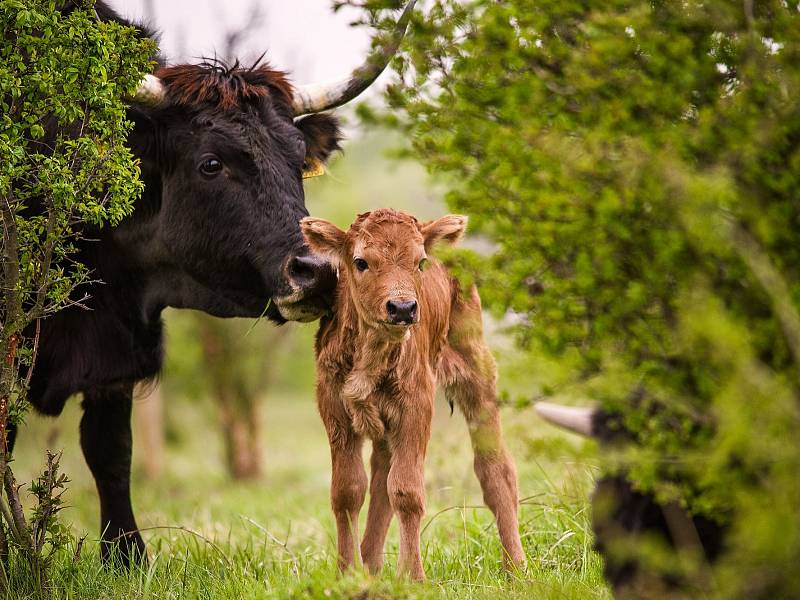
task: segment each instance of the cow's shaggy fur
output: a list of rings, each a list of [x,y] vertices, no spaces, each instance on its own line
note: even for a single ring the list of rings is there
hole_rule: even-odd
[[[425,505],[423,469],[432,420],[436,384],[443,384],[448,400],[458,406],[468,422],[475,457],[474,465],[486,502],[495,515],[508,567],[520,565],[525,561],[518,530],[516,472],[514,462],[504,445],[495,393],[496,367],[483,337],[480,299],[474,286],[465,296],[442,264],[426,257],[437,242],[455,243],[465,230],[466,218],[450,215],[425,224],[402,212],[384,209],[360,215],[346,234],[327,221],[307,217],[301,224],[308,246],[339,266],[339,279],[333,315],[323,319],[317,338],[317,404],[329,437],[333,467],[331,499],[337,527],[340,568],[348,568],[361,558],[372,573],[382,569],[384,540],[393,512],[399,517],[401,542],[398,569],[416,579],[424,578],[419,545],[420,527]],[[365,535],[358,551],[357,520],[367,489],[367,478],[360,454],[364,438],[372,439],[370,498]],[[401,323],[390,307],[391,302],[417,303]]]
[[[275,321],[316,317],[325,306],[335,278],[330,267],[307,259],[298,222],[306,215],[302,174],[308,163],[325,160],[337,148],[340,137],[335,117],[324,113],[293,119],[291,86],[285,75],[262,64],[248,69],[215,61],[194,65],[165,66],[159,57],[157,72],[167,97],[155,107],[133,102],[126,115],[135,124],[126,143],[140,164],[144,191],[133,214],[117,227],[83,228],[74,257],[103,285],[84,286],[76,295],[89,294],[85,310],[74,305],[42,321],[37,362],[30,381],[29,400],[40,413],[59,416],[69,396],[82,392],[81,448],[97,485],[101,508],[102,556],[116,556],[122,564],[145,559],[145,547],[136,523],[130,497],[131,436],[130,417],[134,384],[156,376],[161,367],[163,331],[161,313],[165,307],[191,308],[222,317],[265,315]],[[100,20],[136,26],[141,36],[152,37],[154,32],[123,19],[101,0],[93,6]],[[77,125],[57,130],[53,120],[40,150],[46,153],[57,135],[77,135]],[[63,11],[84,7],[84,2],[68,2]],[[208,173],[203,167],[210,162],[220,168]],[[8,449],[12,450],[15,435],[11,432]],[[25,335],[35,336],[35,325]]]

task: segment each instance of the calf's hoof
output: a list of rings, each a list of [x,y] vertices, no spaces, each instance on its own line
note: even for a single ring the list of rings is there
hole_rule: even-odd
[[[527,568],[527,562],[524,555],[512,557],[507,554],[504,554],[503,561],[503,570],[510,575],[517,575],[524,574]]]
[[[407,565],[399,564],[397,570],[399,576],[404,577],[416,582],[422,582],[426,580],[426,577],[422,563]]]

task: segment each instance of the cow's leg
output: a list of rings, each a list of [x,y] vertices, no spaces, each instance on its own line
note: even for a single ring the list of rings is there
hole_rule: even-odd
[[[387,490],[392,508],[398,518],[400,529],[400,550],[398,564],[398,573],[409,575],[412,579],[421,580],[425,579],[420,550],[420,537],[421,523],[425,510],[424,467],[425,456],[430,435],[433,396],[432,391],[429,398],[427,393],[422,396],[420,404],[403,414],[397,431],[392,432],[391,447],[391,465],[387,481]]]
[[[337,530],[338,565],[341,571],[361,564],[358,542],[358,517],[365,498],[367,486],[367,477],[361,456],[362,438],[353,434],[344,436],[331,445],[332,472],[331,495],[331,503],[335,518]]]
[[[94,477],[100,501],[101,511],[101,557],[106,561],[113,557],[118,564],[126,567],[133,563],[143,563],[147,561],[144,542],[138,531],[130,499],[130,479],[132,440],[130,422],[132,403],[132,386],[121,386],[117,388],[90,391],[84,394],[83,406],[84,412],[80,426],[80,441],[86,461]]]
[[[510,569],[524,566],[525,558],[518,530],[518,490],[515,464],[504,443],[496,397],[496,369],[493,357],[483,338],[480,300],[474,287],[468,298],[455,302],[448,339],[450,345],[443,358],[440,377],[444,380],[446,394],[450,402],[456,403],[466,418],[474,453],[474,469],[482,489],[484,501],[494,514],[504,552],[504,565]]]
[[[361,546],[361,553],[365,564],[371,573],[376,574],[382,569],[384,558],[383,552],[387,532],[393,515],[387,487],[391,456],[388,445],[385,440],[373,442],[373,449],[371,457],[371,464],[370,499],[365,533]]]

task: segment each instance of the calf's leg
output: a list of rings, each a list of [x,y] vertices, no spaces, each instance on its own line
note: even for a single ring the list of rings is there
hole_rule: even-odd
[[[416,406],[414,411],[409,411],[404,414],[398,430],[390,440],[392,457],[387,482],[387,490],[392,509],[398,518],[400,527],[400,550],[398,562],[398,573],[407,575],[416,580],[423,580],[425,576],[422,564],[420,545],[421,522],[425,511],[424,462],[430,434],[433,394],[423,400],[424,405]]]
[[[360,565],[361,561],[358,543],[358,517],[365,498],[367,486],[367,478],[361,455],[362,439],[354,435],[348,435],[331,444],[332,469],[331,502],[337,529],[338,567],[343,571],[353,566]]]
[[[130,497],[130,477],[132,442],[130,421],[132,404],[132,384],[113,388],[85,392],[83,403],[84,412],[80,426],[80,440],[85,459],[94,477],[100,501],[101,513],[101,556],[105,562],[113,556],[117,563],[125,567],[133,563],[147,563],[144,541],[138,532]]]
[[[370,499],[365,533],[361,546],[361,553],[365,564],[372,574],[376,574],[382,569],[384,558],[383,552],[387,533],[393,514],[388,492],[387,483],[390,468],[391,454],[386,440],[374,441],[371,459]]]
[[[494,514],[504,552],[504,564],[507,569],[517,568],[524,565],[525,557],[519,534],[517,508],[518,502],[517,479],[515,465],[503,442],[499,416],[496,406],[483,407],[468,419],[468,423],[474,454],[474,469],[482,489],[484,501]]]
[[[496,365],[483,337],[481,304],[474,287],[466,300],[456,290],[448,337],[449,347],[445,351],[440,367],[440,378],[445,384],[445,389],[449,402],[458,404],[467,421],[474,453],[474,469],[482,489],[484,501],[494,514],[504,552],[504,564],[507,569],[524,566],[525,558],[518,530],[518,495],[516,469],[512,458],[504,444],[496,396]]]

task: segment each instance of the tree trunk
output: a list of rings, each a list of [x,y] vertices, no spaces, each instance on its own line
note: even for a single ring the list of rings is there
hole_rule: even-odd
[[[254,402],[241,403],[224,400],[221,393],[216,396],[222,414],[223,432],[226,450],[226,458],[230,474],[236,479],[256,479],[262,474],[261,446],[259,439],[260,431],[257,408]],[[238,410],[233,407],[238,404]]]
[[[196,322],[202,345],[206,373],[209,380],[211,393],[220,413],[227,465],[231,476],[235,479],[257,479],[262,472],[258,400],[267,384],[267,365],[263,364],[265,344],[257,344],[258,338],[248,336],[242,328],[243,322],[233,322],[197,314]],[[256,363],[247,363],[248,357],[252,361],[255,356]]]

